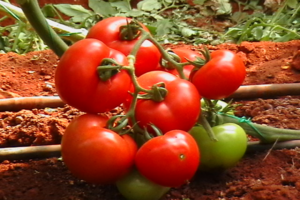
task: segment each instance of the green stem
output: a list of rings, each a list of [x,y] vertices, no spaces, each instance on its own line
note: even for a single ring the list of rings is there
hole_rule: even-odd
[[[216,142],[217,140],[218,142],[217,138],[216,138],[211,126],[207,120],[203,113],[201,113],[200,116],[200,123],[206,131],[208,135],[211,140]]]
[[[57,56],[61,57],[68,48],[68,46],[56,33],[49,25],[39,7],[37,0],[18,0],[17,2],[19,3],[28,20],[32,26],[35,30],[50,48],[54,51]]]
[[[14,39],[14,42],[12,47],[12,51],[14,51],[15,52],[17,48],[17,45],[19,41],[19,36],[24,26],[23,22],[19,22],[19,26],[17,27],[17,31],[16,35]]]
[[[286,24],[292,24],[292,22],[297,14],[298,14],[298,12],[300,8],[300,3],[299,6],[294,10],[292,15],[289,19]]]
[[[235,123],[241,126],[246,132],[248,134],[254,137],[259,138],[262,143],[274,143],[276,140],[281,141],[296,140],[300,140],[300,130],[286,129],[282,129],[259,124],[253,123],[248,120],[242,119],[244,118],[239,118],[235,116],[223,114],[217,114],[216,117],[221,119],[225,123]]]
[[[74,42],[79,40],[84,39],[87,34],[87,30],[85,29],[78,29],[67,26],[48,19],[46,19],[46,20],[53,29],[59,34],[65,34],[65,36],[63,38]],[[13,5],[12,4],[1,1],[0,2],[0,13],[7,16],[12,17],[18,20],[23,20],[21,21],[26,22],[27,20],[23,12],[20,8]]]
[[[148,37],[147,39],[153,43],[158,49],[162,55],[163,59],[164,59],[170,63],[171,63],[171,65],[175,67],[179,74],[180,78],[185,79],[187,80],[188,78],[184,75],[183,71],[183,67],[182,63],[179,63],[177,62],[173,59],[172,58],[169,54],[170,53],[167,53],[161,44],[154,38],[149,34],[148,33]],[[143,34],[144,34],[144,32],[146,31],[142,30]]]

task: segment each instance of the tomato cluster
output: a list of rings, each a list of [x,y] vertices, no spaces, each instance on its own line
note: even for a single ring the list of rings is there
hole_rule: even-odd
[[[219,100],[232,94],[242,83],[246,75],[245,67],[242,61],[235,53],[225,50],[221,50],[211,53],[211,59],[206,61],[201,68],[194,61],[203,58],[201,54],[195,51],[179,48],[172,49],[172,54],[176,56],[177,60],[149,37],[149,31],[144,25],[124,17],[111,17],[101,21],[91,28],[86,38],[71,45],[61,58],[57,67],[55,78],[55,83],[57,91],[62,100],[68,104],[86,113],[71,121],[62,138],[62,158],[69,170],[77,177],[90,183],[103,184],[116,184],[120,192],[128,199],[145,199],[145,194],[151,199],[158,199],[172,187],[178,187],[190,181],[198,169],[206,169],[227,168],[233,166],[244,154],[247,144],[247,138],[245,132],[235,124],[226,124],[212,127],[218,142],[213,141],[208,137],[205,127],[198,124],[200,116],[206,113],[203,109],[204,102],[201,98]],[[124,109],[122,114],[110,117],[104,114],[119,106]],[[232,143],[240,144],[232,149]],[[222,108],[227,105],[223,101]]]

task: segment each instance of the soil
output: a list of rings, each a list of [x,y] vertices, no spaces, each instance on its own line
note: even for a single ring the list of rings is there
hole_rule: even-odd
[[[190,183],[179,188],[172,188],[162,200],[180,200],[184,199],[197,200],[235,199],[254,200],[288,200],[299,199],[300,183],[300,150],[296,148],[260,152],[248,154],[234,167],[224,172],[212,173],[198,173]],[[73,177],[58,157],[53,158],[21,160],[3,160],[0,164],[0,200],[30,200],[34,199],[47,200],[123,200],[114,185],[102,186],[89,184]],[[83,113],[67,105],[60,108],[49,108],[28,110],[24,109],[18,112],[6,111],[0,113],[0,147],[7,147],[59,144],[64,131],[70,120]],[[51,50],[36,52],[31,52],[25,55],[18,55],[14,53],[0,54],[0,80],[1,98],[41,96],[55,96],[54,73],[58,59]],[[289,66],[295,54],[300,48],[300,40],[282,43],[264,42],[251,43],[245,42],[240,45],[226,44],[215,46],[207,46],[210,50],[227,49],[237,52],[247,65],[247,75],[244,85],[275,83],[297,83],[300,79],[300,73]],[[237,107],[236,116],[242,116],[251,117],[253,122],[281,128],[300,129],[300,119],[299,115],[300,101],[298,96],[285,96],[271,99],[240,100],[233,102],[241,105]],[[181,46],[195,50],[200,50],[201,46],[197,47],[179,44]]]

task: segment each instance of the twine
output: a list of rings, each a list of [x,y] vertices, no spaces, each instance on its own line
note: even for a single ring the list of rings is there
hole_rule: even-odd
[[[227,114],[222,112],[218,112],[218,114],[227,116],[235,119],[238,120],[239,123],[245,123],[249,125],[253,130],[263,138],[264,138],[263,134],[253,125],[253,123],[250,118],[246,118],[245,116],[241,117],[238,117],[234,115]]]

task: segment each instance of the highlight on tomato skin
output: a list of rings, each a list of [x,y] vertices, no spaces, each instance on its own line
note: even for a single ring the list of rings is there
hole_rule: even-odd
[[[218,100],[223,99],[229,96],[235,92],[239,88],[243,82],[246,76],[246,69],[245,65],[240,57],[233,52],[228,50],[217,50],[211,53],[211,60],[209,61],[197,71],[195,72],[191,78],[191,82],[195,85],[199,92],[202,97],[210,99]]]
[[[178,187],[188,182],[192,179],[196,172],[199,166],[200,162],[200,151],[196,142],[194,138],[188,133],[184,131],[178,130],[173,130],[168,132],[164,135],[155,137],[151,139],[141,146],[137,152],[135,159],[135,164],[140,173],[148,179],[153,182],[160,185],[167,187]]]
[[[104,128],[108,119],[103,116],[91,114],[85,114],[71,121],[66,130],[63,136],[61,144],[61,150],[63,161],[72,174],[76,177],[89,183],[98,184],[112,184],[130,172],[134,163],[134,158],[137,150],[137,146],[134,140],[129,136],[121,136],[115,132],[108,129]]]

